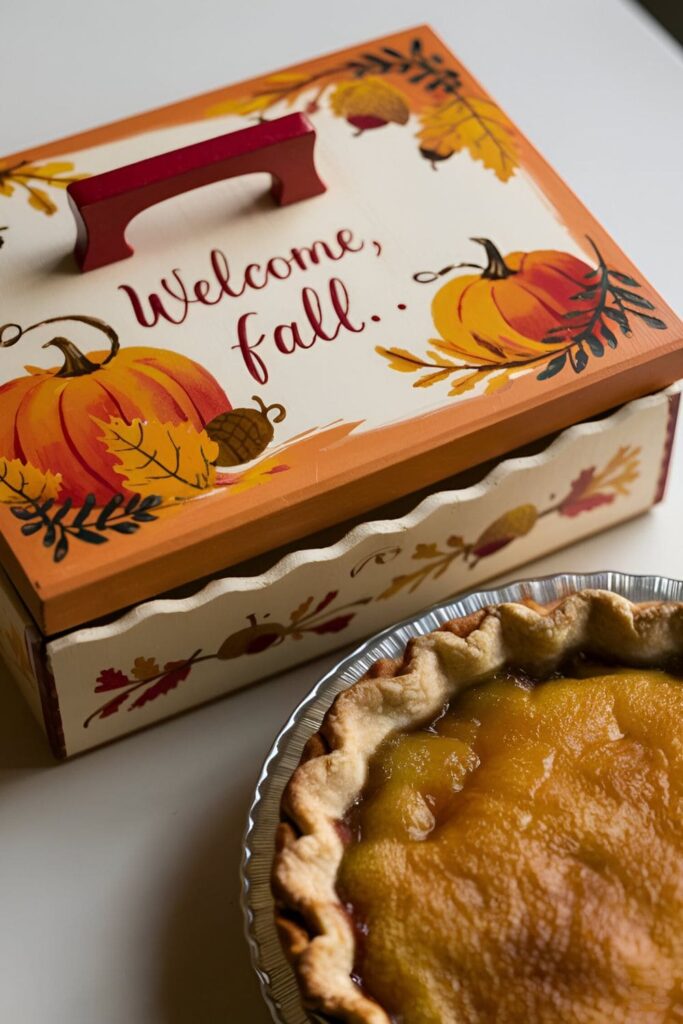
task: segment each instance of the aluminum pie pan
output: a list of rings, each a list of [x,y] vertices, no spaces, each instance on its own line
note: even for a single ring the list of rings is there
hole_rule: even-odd
[[[326,1024],[327,1019],[304,1009],[293,972],[282,951],[275,925],[273,900],[270,883],[276,829],[280,819],[280,804],[283,791],[298,763],[305,743],[319,728],[326,712],[338,694],[362,677],[377,659],[401,657],[409,638],[432,631],[451,619],[464,616],[490,605],[530,599],[542,604],[552,602],[580,589],[605,589],[621,595],[635,602],[658,601],[683,601],[683,581],[657,576],[642,576],[607,571],[589,574],[561,574],[517,581],[498,587],[474,589],[386,629],[366,641],[321,678],[292,714],[275,741],[263,765],[248,816],[241,867],[242,903],[248,945],[263,997],[276,1024],[309,1024],[314,1021]]]

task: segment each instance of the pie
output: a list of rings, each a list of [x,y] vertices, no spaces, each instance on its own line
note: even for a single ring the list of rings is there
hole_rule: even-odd
[[[634,604],[607,591],[581,591],[548,608],[525,602],[487,608],[410,641],[401,660],[379,660],[367,675],[337,697],[286,788],[273,871],[277,925],[306,1004],[333,1021],[361,1024],[599,1024],[670,1024],[683,1016],[683,603]]]

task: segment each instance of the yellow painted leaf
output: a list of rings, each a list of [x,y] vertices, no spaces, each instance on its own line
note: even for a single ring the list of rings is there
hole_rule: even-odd
[[[430,369],[429,364],[426,364],[412,353],[406,350],[398,348],[394,348],[388,349],[382,346],[376,346],[375,351],[389,361],[391,368],[400,372],[414,372],[425,369]]]
[[[29,205],[41,212],[49,216],[53,215],[57,211],[57,207],[54,202],[44,190],[33,185],[29,188]]]
[[[301,72],[291,71],[284,71],[270,75],[267,80],[266,85],[303,85],[308,83],[311,79],[310,74]]]
[[[159,674],[161,670],[158,664],[154,658],[137,657],[135,660],[132,672],[133,677],[140,681],[150,679]]]
[[[421,543],[416,545],[415,550],[412,556],[413,559],[433,559],[444,556],[444,553],[441,551],[436,543]]]
[[[511,375],[513,371],[511,368],[498,374],[492,375],[487,384],[485,391],[486,394],[491,394],[506,388],[511,384]]]
[[[66,161],[36,165],[25,165],[18,168],[16,173],[17,177],[49,180],[50,185],[65,188],[71,181],[80,179],[87,176],[80,174],[71,174],[74,170],[74,164]],[[59,180],[63,175],[68,175],[63,180]]]
[[[449,368],[441,369],[427,375],[414,382],[413,386],[422,388],[431,386],[447,379],[453,372],[453,370]]]
[[[203,430],[198,432],[190,423],[164,424],[157,421],[146,422],[135,418],[130,425],[120,418],[113,418],[107,423],[96,419],[103,432],[101,438],[106,448],[116,459],[116,470],[129,490],[144,496],[154,494],[166,499],[185,500],[196,496],[212,488],[215,483],[216,471],[213,462],[218,457],[218,447]]]
[[[475,160],[479,160],[502,181],[507,181],[514,173],[519,163],[517,141],[514,126],[495,104],[482,98],[461,95],[427,111],[421,117],[421,128],[418,136],[422,147],[443,157],[466,149]]]
[[[283,98],[283,91],[274,90],[257,95],[227,99],[208,108],[204,115],[208,117],[234,115],[246,116],[250,114],[261,113]]]
[[[9,460],[0,456],[0,502],[18,505],[57,497],[61,484],[61,475],[48,472],[43,472],[37,468],[18,459]]]
[[[485,377],[489,370],[477,370],[462,377],[453,382],[449,391],[449,396],[459,396],[471,390]]]
[[[3,178],[0,171],[0,194],[7,196],[11,196],[14,191],[14,186],[11,182],[9,178]]]
[[[290,614],[290,621],[293,623],[297,623],[302,618],[303,618],[313,603],[313,597],[311,596],[306,599]]]

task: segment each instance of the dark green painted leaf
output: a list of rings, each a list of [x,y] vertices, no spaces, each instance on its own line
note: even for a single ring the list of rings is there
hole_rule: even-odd
[[[385,46],[381,48],[383,52],[388,55],[399,60],[405,60],[404,55],[394,49],[390,47]]]
[[[115,494],[103,508],[98,517],[95,525],[97,529],[102,529],[106,528],[106,524],[108,519],[117,508],[121,505],[124,500],[123,494]]]
[[[602,343],[598,338],[591,334],[588,334],[585,339],[593,355],[599,358],[604,355],[604,347]]]
[[[652,310],[655,308],[653,304],[642,296],[626,289],[616,288],[612,290],[614,294],[624,301],[628,302],[633,305],[642,308]]]
[[[131,514],[138,505],[140,503],[141,497],[139,494],[135,494],[128,502],[125,507],[125,514]]]
[[[96,502],[95,494],[89,493],[85,499],[82,506],[74,518],[72,525],[75,526],[81,526],[86,521]]]
[[[161,496],[157,495],[150,495],[145,497],[140,504],[138,511],[146,510],[150,508],[157,507],[161,504],[163,500]]]
[[[607,271],[610,276],[624,284],[639,287],[641,286],[636,280],[623,273],[611,269]]]
[[[617,339],[611,330],[603,323],[601,326],[601,332],[602,336],[605,340],[610,348],[615,349],[618,345]]]
[[[36,533],[42,528],[43,524],[41,521],[35,521],[37,522],[28,523],[21,527],[21,531],[23,535],[28,536]]]
[[[551,360],[545,368],[537,376],[537,380],[545,380],[554,376],[562,370],[566,363],[567,357],[567,353],[563,353]]]
[[[594,297],[598,287],[597,285],[594,286],[576,294],[570,297],[572,301],[585,300],[589,300]]]
[[[55,502],[55,498],[49,498],[43,503],[38,507],[38,512],[42,515],[44,515],[51,510]]]
[[[156,521],[158,517],[148,512],[140,511],[136,511],[133,515],[133,520],[136,522],[151,522]]]
[[[54,527],[50,521],[46,525],[46,529],[43,538],[43,545],[46,547],[50,547],[54,544],[56,537],[56,531]]]
[[[573,365],[576,372],[579,373],[585,369],[588,363],[588,355],[582,347],[578,348],[573,357]]]
[[[63,504],[55,514],[52,520],[53,524],[59,523],[70,510],[73,503],[71,498],[67,498]]]
[[[58,542],[55,548],[54,555],[54,562],[61,562],[68,552],[68,540],[66,534],[63,533]]]
[[[107,538],[100,533],[92,530],[81,527],[75,535],[77,539],[85,542],[99,545],[107,542]]]
[[[34,519],[38,514],[36,510],[32,511],[27,508],[15,506],[10,508],[10,512],[18,519],[23,521]],[[38,525],[42,525],[40,522]]]
[[[137,522],[114,522],[108,528],[122,534],[131,534],[135,532],[139,529]]]
[[[660,319],[641,313],[636,313],[637,316],[652,328],[660,330],[666,329],[668,325]]]
[[[564,314],[564,319],[569,319],[581,317],[586,317],[586,310],[570,310]]]
[[[413,55],[421,55],[422,51],[422,46],[420,38],[414,38],[411,42],[410,50]]]
[[[605,307],[603,311],[603,315],[616,322],[618,325],[622,333],[626,336],[630,336],[631,332],[629,326],[628,319],[622,310],[610,307]]]

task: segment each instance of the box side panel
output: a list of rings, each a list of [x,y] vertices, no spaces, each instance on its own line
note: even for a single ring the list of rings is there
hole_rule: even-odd
[[[39,671],[38,661],[42,644],[37,641],[37,631],[32,619],[19,598],[6,574],[0,568],[0,657],[7,673],[15,682],[42,728],[46,729],[41,692],[38,679]]]
[[[76,631],[47,645],[62,716],[67,754],[79,752],[231,691],[371,633],[441,599],[644,511],[657,498],[663,465],[669,454],[672,395],[664,393],[633,403],[604,420],[571,428],[540,455],[503,462],[483,482],[466,490],[432,495],[405,519],[364,524],[332,548],[293,554],[260,578],[217,580],[189,599],[143,604],[112,625]]]

